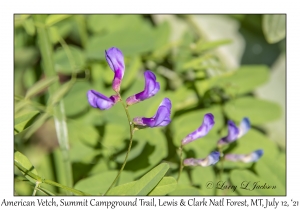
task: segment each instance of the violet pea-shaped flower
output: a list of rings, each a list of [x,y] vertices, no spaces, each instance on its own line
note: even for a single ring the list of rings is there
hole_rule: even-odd
[[[114,47],[111,48],[105,51],[105,56],[108,63],[110,67],[114,72],[114,78],[112,83],[112,87],[114,91],[118,93],[120,91],[120,87],[122,79],[124,75],[125,69],[124,58],[122,52],[118,48]]]
[[[220,153],[216,151],[211,152],[206,158],[200,159],[189,158],[184,160],[183,163],[186,166],[200,166],[204,167],[209,166],[215,164],[219,161],[220,155]]]
[[[149,118],[141,117],[136,117],[132,120],[135,125],[147,127],[156,127],[167,126],[171,121],[170,117],[171,111],[171,107],[172,105],[170,99],[166,98],[165,97],[159,106],[158,109],[156,113],[153,117]]]
[[[117,95],[115,95],[108,97],[94,90],[89,90],[87,93],[87,95],[88,101],[91,106],[95,108],[100,108],[98,109],[105,110],[111,108],[114,104],[120,100],[119,96]]]
[[[148,70],[144,72],[145,82],[145,86],[143,91],[127,98],[126,101],[126,102],[128,106],[139,102],[147,99],[154,96],[160,89],[160,84],[156,81],[156,77],[155,74]]]
[[[239,133],[237,138],[240,138],[248,132],[251,126],[250,124],[250,120],[246,117],[244,117],[241,122],[239,126]]]
[[[228,123],[228,135],[222,138],[218,141],[218,145],[222,145],[230,143],[234,141],[238,138],[239,130],[238,128],[233,121],[229,120]]]
[[[224,158],[226,159],[224,160],[234,161],[232,162],[240,161],[246,163],[255,162],[259,160],[259,159],[263,154],[263,150],[259,149],[260,150],[257,150],[251,153],[247,154],[226,154]]]
[[[212,128],[215,122],[214,123],[214,118],[213,114],[209,113],[206,113],[204,117],[202,123],[202,124],[198,129],[193,132],[189,134],[182,140],[181,144],[184,145],[189,143],[199,138],[203,137],[208,134],[208,133]]]
[[[247,117],[243,118],[238,128],[235,124],[235,123],[230,120],[228,122],[228,135],[222,138],[218,141],[218,145],[221,145],[228,144],[240,138],[248,132],[250,128],[250,121]]]

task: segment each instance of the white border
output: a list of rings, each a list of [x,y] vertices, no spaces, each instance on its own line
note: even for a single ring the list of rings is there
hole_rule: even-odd
[[[1,27],[0,39],[1,53],[1,65],[2,69],[0,78],[1,104],[0,114],[1,118],[1,135],[0,158],[1,162],[0,195],[0,203],[3,199],[16,200],[36,200],[36,198],[26,197],[13,197],[12,181],[13,157],[13,60],[13,14],[16,13],[170,13],[242,13],[287,13],[287,121],[287,166],[288,170],[287,185],[287,197],[276,197],[276,200],[287,200],[290,204],[290,200],[299,198],[300,183],[297,177],[300,173],[299,164],[299,152],[300,150],[298,134],[299,126],[297,120],[300,113],[299,110],[300,104],[298,100],[299,96],[299,42],[300,38],[299,33],[299,12],[297,11],[298,5],[295,1],[260,1],[255,0],[242,2],[237,0],[233,1],[162,1],[154,0],[145,2],[141,1],[84,1],[79,4],[77,2],[61,1],[54,0],[50,1],[37,1],[30,0],[26,1],[1,1],[0,5],[1,11],[0,25]],[[104,200],[125,200],[125,198],[119,197],[108,197]],[[165,200],[180,199],[182,197],[160,197]],[[230,197],[234,200],[243,200],[247,197]],[[67,200],[83,199],[79,198],[61,197]],[[83,207],[64,207],[64,209],[78,209]],[[161,209],[165,207],[148,208],[146,209]],[[264,199],[274,199],[271,197],[261,197]],[[249,196],[247,200],[254,198]],[[277,209],[285,209],[283,206]],[[180,206],[176,206],[173,208],[180,208]],[[127,207],[126,209],[132,209],[132,207]]]

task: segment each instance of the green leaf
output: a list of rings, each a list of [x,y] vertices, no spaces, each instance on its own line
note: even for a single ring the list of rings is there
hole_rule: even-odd
[[[231,183],[236,186],[237,186],[237,191],[242,195],[257,195],[255,196],[262,195],[266,195],[264,190],[257,189],[253,189],[253,182],[260,180],[262,180],[253,173],[247,170],[233,170],[232,172],[231,170],[230,177]],[[247,186],[247,183],[250,182],[251,186]],[[250,189],[252,190],[247,190],[248,187]],[[244,189],[242,188],[246,188],[247,189]]]
[[[205,54],[203,55],[202,55],[196,58],[194,58],[190,60],[183,64],[182,68],[181,69],[182,72],[187,70],[194,69],[198,69],[202,64],[204,62],[212,58],[212,55],[210,54]]]
[[[59,22],[54,26],[49,27],[48,32],[51,40],[53,44],[55,44],[61,40],[59,39],[63,39],[65,38],[69,35],[71,31],[74,26],[73,22],[69,21],[62,21],[60,22]]]
[[[273,178],[271,178],[275,175],[273,171],[268,177],[257,176],[253,173],[247,170],[233,170],[230,174],[230,179],[232,184],[236,186],[237,186],[237,190],[239,194],[244,195],[253,195],[257,196],[262,195],[284,195],[284,191],[282,190],[283,188],[281,187],[279,182],[275,182]],[[268,188],[264,189],[263,187],[259,187],[260,186],[264,186],[265,183],[265,186],[270,186],[269,190]],[[264,170],[266,169],[261,169]]]
[[[50,116],[48,113],[44,113],[40,115],[39,116],[35,122],[26,130],[26,135],[25,133],[24,139],[28,139],[32,134],[38,130]]]
[[[193,181],[191,182],[194,184],[200,185],[200,189],[201,195],[209,196],[210,195],[214,195],[215,191],[215,188],[211,188],[207,187],[208,182],[212,182],[216,179],[216,175],[214,171],[213,167],[203,167],[195,166],[197,167],[192,167],[191,176]]]
[[[53,25],[71,16],[72,15],[66,14],[62,15],[49,15],[46,20],[45,23],[47,27],[48,25],[48,27]]]
[[[70,153],[70,160],[73,162],[77,162],[89,164],[93,164],[96,156],[101,154],[101,152],[98,148],[98,150],[91,148],[93,147],[88,146],[82,142],[78,141],[80,142],[72,143]],[[71,135],[70,136],[71,138]]]
[[[264,156],[266,157],[262,158],[256,163],[255,168],[259,176],[263,178],[268,184],[276,185],[276,195],[285,195],[286,193],[286,167],[285,162],[280,162],[277,155],[274,159],[274,157],[270,157]],[[264,184],[261,180],[260,184]]]
[[[195,196],[200,195],[199,191],[200,190],[196,188],[188,185],[177,185],[176,189],[172,192],[167,195],[174,196]]]
[[[83,70],[86,61],[85,56],[81,48],[74,46],[69,45],[69,46],[64,49],[65,48],[59,48],[54,52],[54,56],[55,68],[58,72],[66,74],[76,73]]]
[[[139,15],[123,15],[118,17],[118,21],[116,21],[116,24],[108,24],[111,25],[107,30],[106,33],[94,35],[88,40],[86,48],[87,52],[87,57],[90,59],[104,60],[105,56],[104,51],[112,46],[116,46],[123,52],[124,56],[132,56],[137,55],[141,53],[149,52],[153,50],[157,47],[155,43],[156,39],[156,32],[152,25]],[[102,19],[102,16],[98,17]],[[99,25],[99,21],[97,24]]]
[[[118,173],[117,171],[107,171],[100,174],[95,175],[81,180],[75,185],[75,188],[91,194],[94,195],[98,195],[105,192],[109,187]],[[123,171],[121,175],[119,180],[119,184],[121,184],[132,181],[132,173],[125,171]]]
[[[35,168],[31,163],[27,157],[18,151],[14,151],[14,160],[17,164],[17,167],[19,168],[22,173],[30,182],[34,183],[38,180],[32,178],[32,177],[26,174],[26,172],[30,172],[37,176],[38,176],[38,174]],[[18,166],[22,166],[21,167],[20,169]]]
[[[25,98],[28,99],[43,91],[43,90],[51,85],[58,80],[58,77],[56,76],[52,77],[51,77],[43,79],[34,84],[27,92]]]
[[[51,196],[55,196],[55,194],[47,189],[40,186],[36,189],[43,193],[42,195],[47,194],[45,195]]]
[[[160,195],[165,195],[171,192],[176,189],[177,184],[176,180],[172,177],[163,177],[161,180],[152,191],[148,194],[149,196]],[[117,186],[111,189],[107,194],[108,195],[116,195],[123,196],[132,195],[126,193],[139,181],[133,181],[135,182],[131,182],[121,185]]]
[[[202,40],[199,41],[196,46],[193,50],[198,53],[202,52],[203,51],[213,49],[223,45],[229,44],[233,41],[232,40],[226,39],[222,40],[219,40],[207,42],[203,43]]]
[[[163,22],[162,24],[158,25],[156,29],[155,30],[155,36],[156,38],[154,43],[153,44],[155,45],[155,49],[161,49],[165,47],[168,43],[170,38],[171,28],[169,23],[167,22]],[[163,56],[166,54],[162,53],[161,56]]]
[[[275,103],[269,101],[258,99],[251,97],[244,97],[233,100],[232,100],[225,104],[224,109],[225,112],[229,119],[239,122],[243,117],[247,117],[251,120],[251,124],[258,125],[278,119],[281,115],[281,109],[279,105]]]
[[[128,66],[129,66],[127,70],[126,68],[126,74],[124,76],[122,83],[122,88],[126,88],[131,84],[133,83],[136,78],[139,70],[141,69],[142,65],[141,59],[137,56],[135,57],[133,57]]]
[[[51,77],[43,79],[39,81],[27,91],[25,98],[28,99],[41,92],[46,88],[48,87],[58,80],[58,77],[56,76],[52,77]]]
[[[128,195],[147,195],[159,182],[163,177],[168,170],[169,169],[169,165],[165,163],[163,163],[159,165],[146,174],[133,185],[126,193]]]
[[[14,55],[14,59],[15,69],[19,68],[23,69],[27,67],[33,66],[37,60],[39,55],[39,51],[33,46],[31,46],[29,47],[15,48]],[[16,47],[16,44],[15,45]]]
[[[120,21],[122,18],[122,17],[117,15],[113,15],[109,14],[110,15],[89,15],[87,19],[87,25],[88,29],[94,33],[99,33],[103,31],[110,31],[114,29],[115,28],[121,27]],[[111,24],[106,24],[109,23]]]
[[[262,24],[262,29],[266,39],[270,44],[276,43],[285,38],[286,34],[286,15],[280,14],[275,14],[277,15],[271,14],[266,14],[268,15],[263,15]]]
[[[269,77],[269,70],[267,66],[261,65],[245,65],[236,70],[237,71],[227,73],[222,75],[213,77],[209,79],[202,81],[196,82],[196,87],[202,96],[208,90],[214,87],[219,87],[225,90],[227,94],[234,95],[239,95],[247,93],[252,91],[256,88],[262,85],[268,81]]]
[[[16,117],[14,123],[14,133],[17,134],[21,132],[27,128],[33,123],[33,119],[39,114],[39,111],[29,111],[31,112],[26,112],[26,113]]]
[[[28,34],[32,36],[35,35],[35,26],[32,18],[27,18],[27,19],[23,21],[23,26],[27,33]]]
[[[64,100],[65,107],[67,107],[65,110],[67,116],[69,116],[77,114],[87,109],[89,105],[88,102],[87,97],[86,95],[88,90],[92,89],[91,85],[87,82],[76,82],[72,87],[71,89],[65,97]]]
[[[72,80],[68,82],[67,82],[60,87],[57,91],[52,94],[54,95],[51,95],[51,97],[48,102],[48,104],[51,104],[52,106],[59,102],[70,90],[73,86],[75,82],[76,81]]]
[[[177,186],[177,182],[176,182],[175,178],[171,177],[163,177],[163,178],[158,184],[148,195],[151,196],[162,196],[167,194],[175,190],[176,186]]]
[[[126,194],[127,192],[128,191],[135,185],[137,181],[132,182],[126,183],[125,184],[117,186],[111,189],[107,194],[108,195],[112,195],[125,196],[129,194]]]

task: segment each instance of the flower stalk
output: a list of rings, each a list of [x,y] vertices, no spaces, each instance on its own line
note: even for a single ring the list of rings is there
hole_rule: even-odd
[[[130,140],[127,152],[123,163],[121,168],[118,173],[116,177],[110,186],[107,190],[103,195],[106,195],[109,191],[115,184],[120,176],[123,170],[124,169],[127,162],[128,157],[132,146],[133,137],[134,133],[134,129],[133,126],[134,126],[130,119],[131,119],[127,106],[126,106],[121,97],[119,93],[118,95],[121,103],[125,111],[127,117],[130,130]]]

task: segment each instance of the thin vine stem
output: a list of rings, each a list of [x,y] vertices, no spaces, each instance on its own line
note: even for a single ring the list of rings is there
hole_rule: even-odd
[[[130,140],[127,152],[123,163],[122,166],[113,182],[107,190],[103,195],[106,195],[109,191],[114,185],[120,176],[125,166],[131,149],[132,145],[134,130],[133,125],[131,121],[131,118],[129,113],[128,108],[122,100],[122,99],[119,93],[120,100],[124,109],[125,110],[129,125],[130,129]]]
[[[36,181],[36,182],[32,196],[35,196],[36,194],[37,189],[39,186],[40,182],[38,181]]]
[[[178,182],[183,169],[184,168],[183,163],[183,157],[182,152],[183,154],[182,150],[183,152],[182,144],[179,148],[180,163],[179,174],[178,172],[177,182]]]
[[[24,173],[25,177],[28,176],[30,177],[40,184],[43,183],[54,186],[58,187],[67,191],[69,191],[77,195],[90,195],[88,194],[83,192],[67,186],[61,184],[54,181],[45,179],[33,173],[27,169],[23,167],[20,163],[15,160],[14,163],[14,164],[18,169]],[[38,190],[38,187],[37,188]]]
[[[222,146],[220,146],[219,149],[221,161],[220,160],[221,164],[221,170],[220,168],[219,178],[221,182],[222,180],[223,168],[224,164],[223,161],[224,163],[223,151],[222,150]]]

